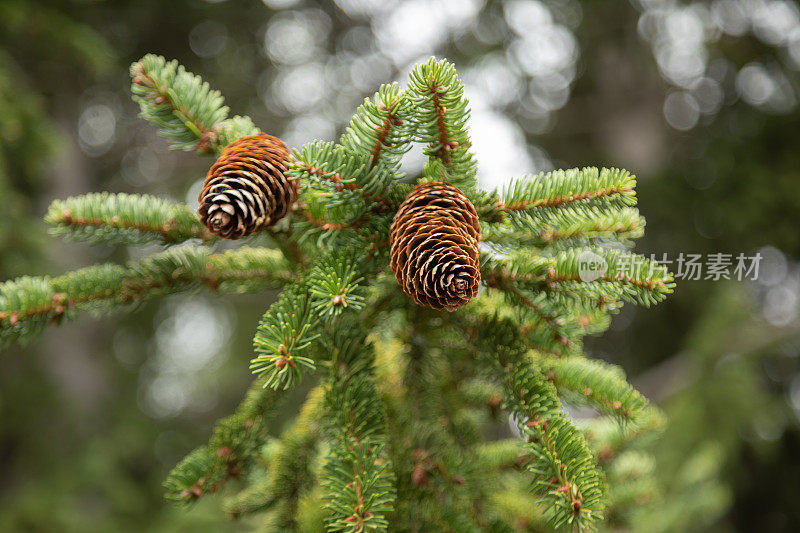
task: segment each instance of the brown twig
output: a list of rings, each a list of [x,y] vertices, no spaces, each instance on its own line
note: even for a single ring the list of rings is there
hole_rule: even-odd
[[[375,126],[378,133],[377,139],[370,153],[372,159],[371,162],[370,169],[374,168],[377,164],[380,154],[382,151],[384,146],[391,147],[391,144],[386,142],[387,138],[392,126],[400,126],[403,124],[403,120],[398,119],[390,112],[388,112],[381,126]],[[380,104],[379,109],[385,112],[395,105],[396,101],[393,100],[390,104],[388,108],[382,103]]]

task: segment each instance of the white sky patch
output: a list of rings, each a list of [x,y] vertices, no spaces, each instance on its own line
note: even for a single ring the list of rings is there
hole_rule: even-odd
[[[534,171],[533,162],[527,151],[524,135],[520,127],[505,115],[489,109],[484,108],[473,110],[470,130],[472,145],[478,164],[478,179],[480,187],[488,189],[500,188],[512,178]]]

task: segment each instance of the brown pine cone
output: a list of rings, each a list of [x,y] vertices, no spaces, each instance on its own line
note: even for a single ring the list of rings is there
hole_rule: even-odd
[[[477,295],[480,279],[480,272],[478,258],[478,244],[480,237],[480,226],[475,208],[459,189],[445,182],[429,182],[417,185],[399,207],[390,229],[391,267],[404,291],[418,304],[440,310],[454,311],[467,303]]]
[[[200,205],[199,212],[202,222],[213,233],[223,238],[236,239],[246,236],[272,225],[285,216],[297,198],[299,190],[299,181],[288,181],[285,174],[291,154],[282,141],[268,134],[261,133],[241,138],[229,144],[207,174],[204,186],[199,196]]]

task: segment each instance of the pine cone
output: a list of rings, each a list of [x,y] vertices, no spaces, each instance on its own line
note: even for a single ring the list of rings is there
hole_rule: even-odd
[[[476,211],[471,202],[455,187],[445,182],[430,182],[417,185],[401,204],[394,218],[390,231],[391,267],[404,291],[418,304],[441,310],[453,311],[469,302],[477,294],[480,277],[478,257],[478,242],[480,238],[480,227]]]
[[[199,196],[200,205],[199,212],[202,222],[213,233],[223,238],[236,239],[246,236],[272,225],[285,216],[297,198],[299,190],[299,182],[285,178],[286,164],[291,155],[284,143],[275,137],[262,133],[241,138],[229,144],[207,174],[204,186]]]

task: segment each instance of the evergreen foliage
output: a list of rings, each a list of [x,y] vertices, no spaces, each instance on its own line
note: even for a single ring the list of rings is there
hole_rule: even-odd
[[[569,398],[572,403],[579,404],[583,403],[595,407],[605,415],[618,418],[622,421],[638,421],[649,407],[646,399],[626,381],[624,372],[617,367],[598,361],[585,358],[558,358],[539,356],[535,358],[536,364],[561,393],[565,398]]]
[[[430,158],[424,170],[424,175],[434,181],[449,181],[468,194],[474,188],[477,169],[470,147],[467,123],[469,119],[468,101],[463,95],[464,88],[453,65],[445,60],[431,59],[427,62],[417,66],[411,72],[407,94],[413,110],[411,125],[414,140],[425,145],[424,153]]]
[[[250,367],[255,373],[267,376],[265,386],[288,389],[301,377],[303,368],[316,369],[315,361],[301,354],[308,353],[312,342],[318,335],[315,327],[318,321],[311,313],[310,297],[307,288],[299,283],[286,289],[276,303],[272,304],[260,321],[254,340],[254,347],[257,357],[253,359]]]
[[[400,91],[398,83],[382,85],[372,100],[368,99],[359,107],[340,141],[341,145],[352,152],[369,156],[372,167],[382,164],[396,170],[404,153],[410,148],[409,129],[408,123],[410,102],[405,93]]]
[[[116,308],[141,302],[157,296],[202,287],[231,293],[254,292],[282,286],[293,277],[280,253],[268,249],[243,247],[235,251],[212,253],[206,247],[187,245],[172,248],[126,265],[106,264],[86,267],[58,277],[25,277],[0,283],[0,343],[14,339],[24,341],[34,337],[50,322],[57,323],[74,316],[79,311],[110,312]]]
[[[325,401],[325,415],[332,446],[331,457],[325,465],[322,475],[326,505],[331,513],[327,520],[328,529],[332,531],[367,531],[384,530],[388,525],[388,515],[392,512],[395,495],[395,480],[386,438],[385,415],[372,376],[372,347],[359,337],[351,335],[336,335],[329,345],[331,352],[331,378]],[[357,333],[360,329],[355,325],[351,325]]]
[[[505,389],[505,406],[511,411],[513,422],[517,425],[521,435],[528,442],[527,451],[530,457],[525,467],[535,475],[534,491],[547,500],[547,514],[553,524],[573,524],[581,530],[602,516],[605,486],[595,458],[590,452],[584,436],[567,418],[561,408],[556,387],[531,360],[526,358],[527,348],[514,323],[508,320],[484,320],[475,337],[483,339],[494,338],[497,345],[478,344],[487,358],[496,365]]]
[[[230,294],[284,288],[279,298],[266,310],[255,333],[251,370],[258,376],[242,404],[215,428],[209,443],[190,453],[166,478],[167,498],[186,505],[221,489],[232,477],[244,480],[223,503],[232,518],[260,512],[277,530],[384,531],[388,529],[512,531],[540,525],[587,530],[652,489],[645,481],[651,459],[626,449],[631,442],[661,426],[661,416],[626,380],[621,370],[584,357],[582,337],[602,332],[624,301],[646,306],[661,302],[675,287],[667,270],[625,249],[642,234],[645,222],[636,209],[635,178],[624,170],[588,168],[559,171],[516,179],[501,192],[478,190],[468,131],[469,106],[453,64],[433,59],[412,69],[407,90],[385,84],[358,109],[339,143],[312,141],[294,152],[287,177],[301,182],[301,197],[281,229],[269,231],[279,250],[245,246],[222,252],[188,207],[148,196],[99,193],[53,203],[46,217],[54,232],[80,240],[118,244],[162,243],[167,249],[138,261],[87,267],[59,277],[25,277],[0,284],[0,341],[30,339],[47,325],[85,310],[104,313],[160,295],[202,288]],[[388,230],[398,206],[414,183],[400,173],[400,158],[416,142],[428,157],[421,180],[451,182],[474,203],[482,226],[481,273],[486,287],[474,302],[451,314],[416,307],[395,284],[388,267]],[[248,117],[228,117],[220,94],[176,63],[150,54],[131,67],[133,93],[143,113],[176,148],[212,154],[239,137],[258,131]],[[279,436],[271,434],[268,420],[285,394],[307,375],[313,386],[298,415]],[[483,434],[509,416],[520,437],[483,443]],[[599,417],[588,422],[574,420],[561,402],[594,406]],[[644,480],[615,493],[626,476]]]
[[[141,117],[159,128],[159,133],[171,143],[173,149],[209,153],[219,152],[226,145],[242,136],[258,133],[249,117],[236,116],[227,120],[229,108],[223,105],[224,100],[219,91],[214,90],[198,76],[189,72],[175,60],[167,61],[161,56],[149,54],[131,66],[130,72],[133,82],[131,88],[134,99],[141,107]]]
[[[167,200],[146,195],[132,195],[121,193],[116,194],[103,192],[89,194],[64,200],[57,200],[51,204],[45,219],[52,227],[53,234],[66,236],[75,240],[94,242],[104,241],[116,244],[142,244],[156,240],[166,244],[176,244],[195,237],[207,242],[215,238],[199,221],[193,210],[187,205],[173,203]]]

